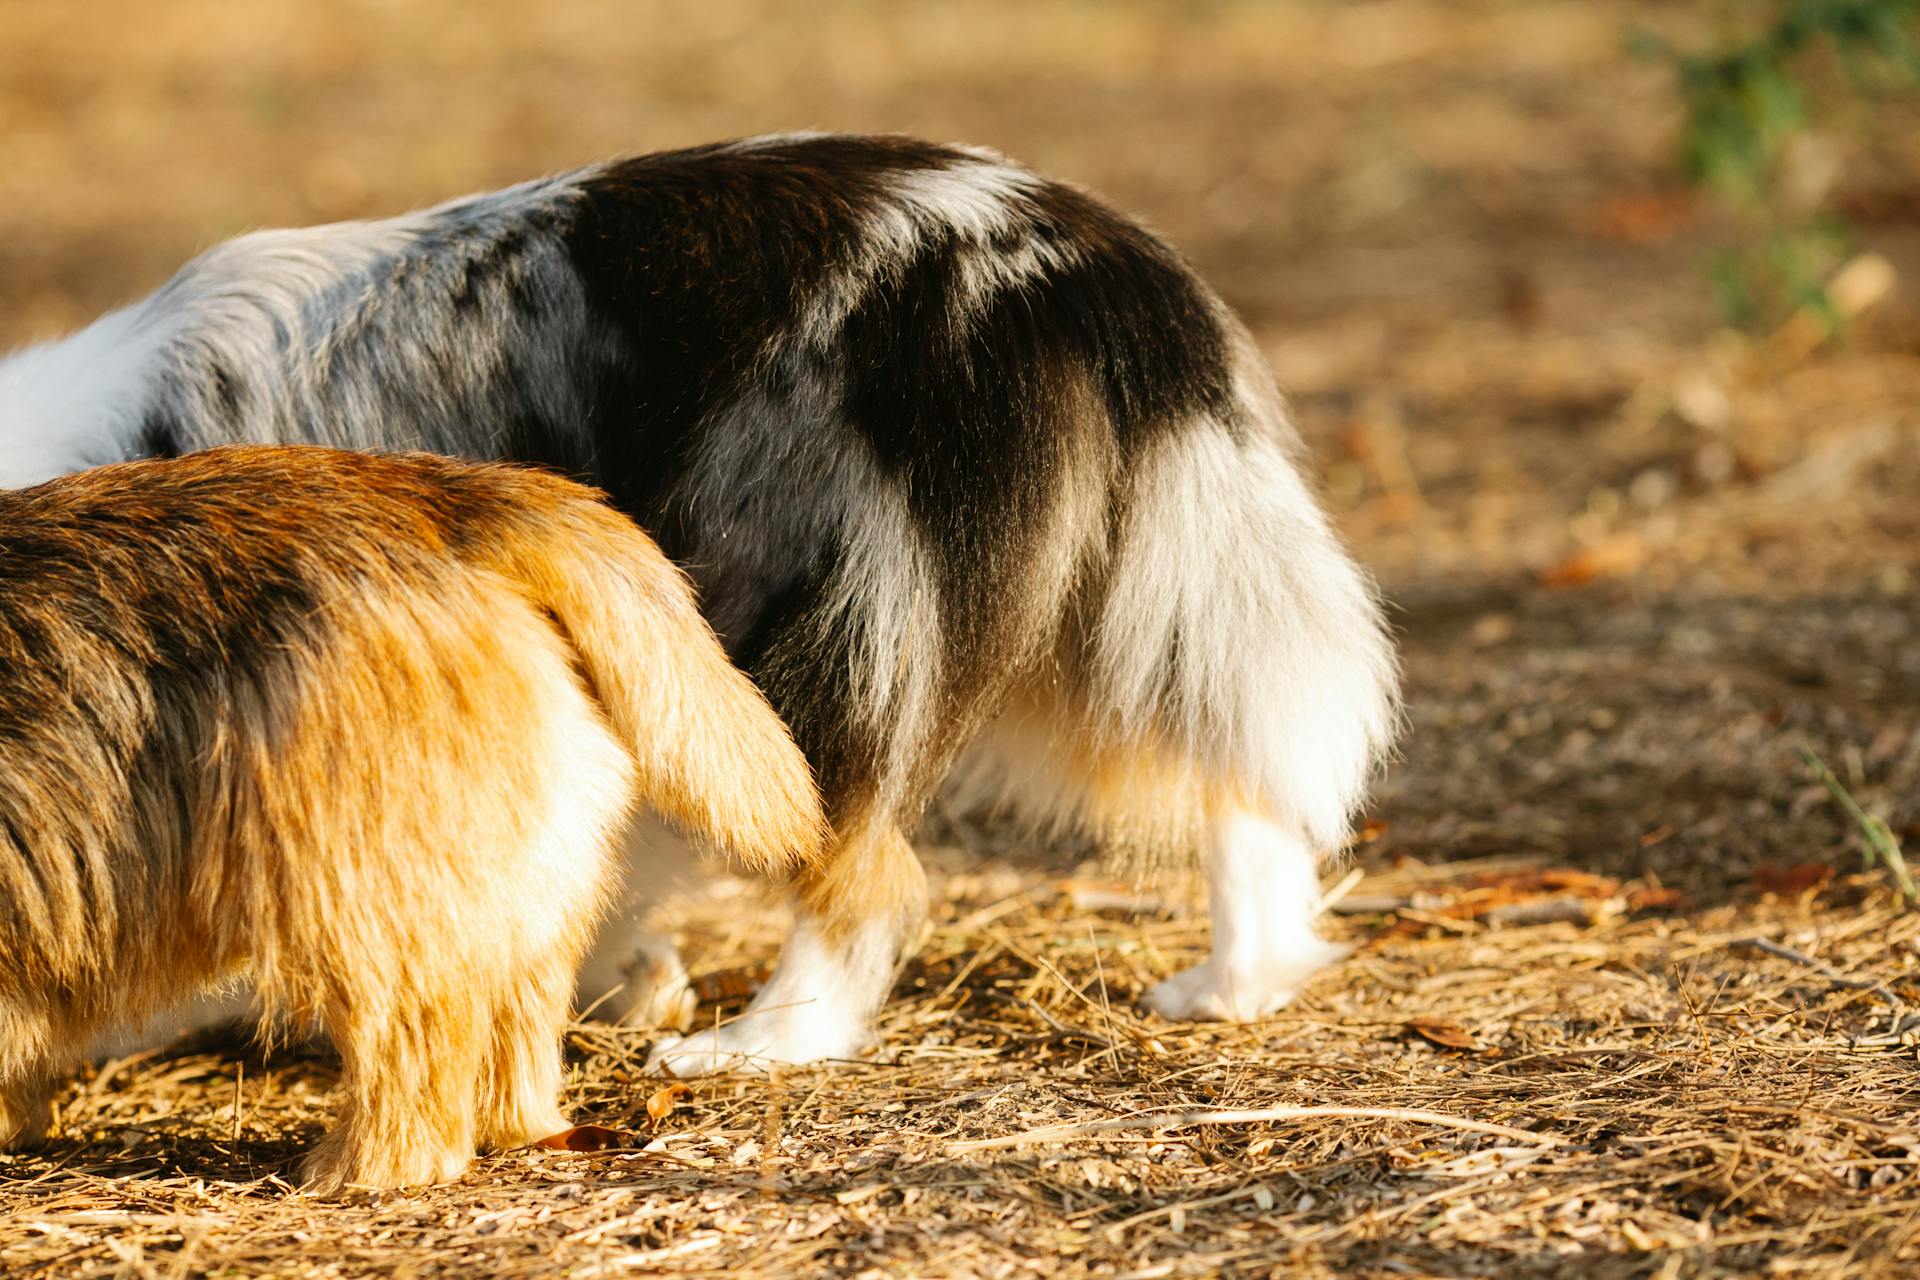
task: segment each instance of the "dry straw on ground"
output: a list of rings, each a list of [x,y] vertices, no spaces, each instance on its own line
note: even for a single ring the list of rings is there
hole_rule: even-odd
[[[1500,927],[1471,918],[1490,883],[1518,903],[1553,896],[1511,858],[1381,871],[1356,885],[1336,926],[1357,953],[1289,1013],[1256,1027],[1175,1026],[1138,1014],[1131,999],[1150,979],[1197,955],[1203,931],[1186,915],[1091,916],[1041,873],[948,876],[937,926],[885,1019],[886,1052],[871,1062],[696,1083],[682,1096],[643,1076],[644,1036],[578,1027],[572,1097],[581,1119],[633,1132],[634,1150],[502,1154],[457,1186],[323,1203],[290,1192],[283,1179],[320,1122],[331,1066],[310,1055],[246,1062],[229,1051],[170,1054],[107,1064],[62,1097],[60,1143],[0,1166],[0,1272],[12,1276],[194,1275],[604,1275],[628,1272],[925,1275],[1293,1273],[1683,1275],[1766,1269],[1868,1274],[1920,1256],[1920,1126],[1910,1111],[1916,1073],[1907,986],[1852,983],[1912,954],[1920,916],[1895,910],[1876,881],[1825,886],[1825,903],[1761,896],[1678,916],[1629,908],[1636,885],[1599,904],[1593,922]],[[738,901],[693,932],[758,957],[765,932],[738,929]]]

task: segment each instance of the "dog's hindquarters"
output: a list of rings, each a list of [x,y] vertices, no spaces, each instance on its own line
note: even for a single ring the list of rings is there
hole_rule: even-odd
[[[1283,1005],[1304,978],[1338,953],[1314,932],[1320,859],[1338,849],[1397,728],[1397,669],[1379,604],[1301,478],[1292,430],[1252,343],[1228,321],[1234,340],[1232,409],[1188,421],[1134,460],[1114,496],[1113,545],[1049,666],[983,735],[962,774],[963,791],[1057,824],[1075,820],[1117,850],[1153,857],[1198,852],[1207,868],[1216,947],[1208,961],[1151,992],[1149,1003],[1171,1016],[1251,1018]]]
[[[558,1127],[559,1043],[575,966],[604,892],[606,838],[629,804],[633,763],[576,677],[569,647],[509,584],[397,542],[384,569],[354,528],[314,529],[310,546],[288,545],[268,486],[238,455],[192,464],[199,483],[236,502],[216,512],[173,500],[157,466],[137,471],[97,521],[85,513],[11,520],[16,556],[43,570],[32,605],[0,600],[0,640],[56,625],[41,662],[74,668],[39,732],[15,735],[0,759],[20,792],[5,798],[4,878],[37,891],[0,909],[0,1117],[16,1142],[44,1123],[46,1083],[93,1033],[146,1016],[218,978],[252,974],[269,1027],[282,1017],[325,1024],[344,1058],[342,1120],[305,1162],[313,1186],[403,1185],[457,1176],[480,1141],[522,1141]],[[74,589],[49,546],[99,558],[101,580]],[[84,811],[48,803],[61,760],[67,783],[100,799]],[[368,495],[334,491],[307,513],[316,525]],[[0,701],[13,713],[37,673],[14,669]],[[71,483],[108,490],[119,476]]]
[[[502,850],[476,873],[483,883],[440,891],[466,897],[454,946],[464,949],[443,975],[500,975],[469,994],[459,979],[437,992],[405,991],[409,1014],[380,1022],[363,1052],[351,1031],[340,1048],[367,1093],[349,1117],[365,1117],[365,1136],[344,1122],[332,1150],[405,1151],[412,1136],[406,1127],[381,1129],[383,1094],[435,1096],[427,1082],[392,1078],[392,1064],[414,1061],[413,1028],[433,1028],[440,1073],[457,1079],[462,1025],[491,1030],[490,1041],[467,1049],[478,1084],[469,1129],[449,1110],[440,1147],[451,1169],[478,1145],[515,1146],[561,1127],[557,1042],[582,959],[609,888],[607,850],[633,797],[764,870],[788,869],[816,856],[822,823],[806,764],[762,696],[726,661],[682,577],[643,533],[577,487],[548,477],[493,468],[459,475],[466,507],[459,540],[487,602],[468,613],[478,628],[455,647],[470,658],[453,683],[464,704],[507,722],[473,724],[481,739],[459,745],[467,767],[497,751],[498,765],[483,771],[489,793],[512,798],[495,813],[468,791],[454,801],[468,807],[432,825],[442,840]],[[363,1180],[338,1168],[350,1163],[323,1149],[310,1166],[322,1185]],[[358,991],[343,1001],[341,1016],[387,1007],[394,993]],[[372,1169],[374,1181],[412,1181],[432,1172],[424,1168]],[[394,847],[418,845],[395,832]]]
[[[314,1188],[409,1185],[458,1175],[479,1145],[511,1146],[559,1129],[560,1040],[579,963],[608,894],[609,841],[638,795],[761,865],[802,863],[816,851],[821,820],[804,761],[765,701],[726,661],[680,576],[643,534],[579,488],[556,479],[445,461],[226,449],[173,462],[104,469],[17,497],[0,495],[12,541],[7,570],[33,579],[0,599],[0,653],[31,647],[43,660],[0,681],[0,838],[0,941],[0,1138],[31,1139],[44,1121],[46,1084],[63,1055],[114,1023],[138,1020],[214,978],[251,974],[268,1027],[283,1017],[325,1025],[344,1060],[342,1118],[304,1165]]]
[[[1246,891],[1220,902],[1225,936],[1281,940],[1221,981],[1265,990],[1220,1005],[1232,1012],[1269,1005],[1327,950],[1314,933],[1317,851],[1336,846],[1393,731],[1395,671],[1376,600],[1309,493],[1270,373],[1233,316],[1162,243],[1093,200],[1056,185],[958,165],[942,174],[944,207],[995,226],[1001,238],[979,244],[956,212],[878,300],[851,313],[838,383],[799,358],[784,379],[808,454],[772,468],[752,448],[710,449],[711,457],[753,460],[687,495],[688,508],[753,512],[715,537],[674,548],[695,564],[714,564],[722,617],[747,621],[730,639],[818,763],[840,840],[823,873],[807,882],[794,950],[740,1024],[667,1049],[659,1061],[680,1070],[846,1054],[860,1039],[838,1032],[878,1005],[918,892],[918,871],[901,836],[969,739],[984,730],[998,772],[1027,810],[1147,851],[1204,848]],[[732,606],[726,586],[765,578],[786,530],[815,554],[768,623]],[[755,491],[756,468],[782,476],[784,506]],[[1199,1012],[1205,997],[1162,1002],[1163,1008]],[[713,500],[734,492],[755,495],[739,506]],[[815,1009],[808,1020],[775,1007]]]
[[[576,672],[573,649],[511,581],[477,575],[442,602],[418,585],[398,605],[410,620],[395,632],[375,612],[359,636],[344,635],[312,677],[329,692],[330,714],[310,721],[291,745],[311,789],[279,792],[265,830],[301,830],[307,845],[281,876],[290,886],[277,966],[256,971],[262,1000],[321,1021],[342,1055],[347,1100],[339,1121],[305,1163],[306,1177],[318,1190],[440,1181],[460,1174],[477,1146],[510,1147],[561,1129],[559,1038],[572,999],[572,980],[608,891],[608,845],[631,803],[635,765]],[[369,663],[380,679],[355,681],[329,662]],[[340,796],[342,776],[356,784]]]

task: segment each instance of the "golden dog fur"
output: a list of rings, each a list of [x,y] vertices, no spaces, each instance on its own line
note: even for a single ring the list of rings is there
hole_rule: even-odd
[[[101,468],[0,497],[0,1146],[42,1136],[54,1080],[95,1033],[151,1016],[185,994],[249,975],[265,1013],[323,1025],[342,1055],[344,1102],[337,1122],[302,1167],[315,1190],[417,1184],[459,1176],[478,1147],[510,1148],[562,1128],[560,1038],[580,961],[608,888],[608,844],[636,798],[763,872],[798,870],[817,860],[824,826],[809,769],[763,696],[726,661],[680,573],[644,534],[582,487],[541,473],[427,457],[241,448]]]

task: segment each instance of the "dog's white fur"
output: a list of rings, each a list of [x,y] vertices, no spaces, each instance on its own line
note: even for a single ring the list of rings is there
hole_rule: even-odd
[[[0,487],[21,488],[125,455],[153,381],[153,368],[179,326],[179,319],[152,315],[148,303],[115,311],[68,338],[25,348],[0,359]]]
[[[1214,937],[1211,954],[1204,962],[1157,985],[1145,997],[1148,1006],[1167,1017],[1179,1019],[1251,1021],[1269,1015],[1288,1003],[1309,977],[1347,952],[1319,937],[1315,924],[1320,902],[1317,852],[1294,831],[1253,813],[1228,812],[1209,825],[1205,858]]]
[[[898,941],[888,920],[864,921],[847,941],[826,937],[815,920],[803,918],[789,937],[776,973],[756,994],[747,1011],[734,1021],[681,1037],[667,1039],[654,1049],[648,1068],[686,1076],[728,1071],[757,1071],[779,1064],[852,1059],[872,1041],[871,1023],[892,984]]]

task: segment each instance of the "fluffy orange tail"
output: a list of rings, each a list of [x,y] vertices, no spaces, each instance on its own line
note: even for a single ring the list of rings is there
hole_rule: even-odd
[[[819,862],[827,828],[809,766],[783,723],[754,683],[732,665],[696,606],[690,582],[640,529],[579,486],[537,473],[500,471],[533,491],[511,494],[504,527],[482,543],[566,632],[618,735],[636,755],[641,798],[663,816],[734,855],[743,864],[766,875],[788,872]]]

